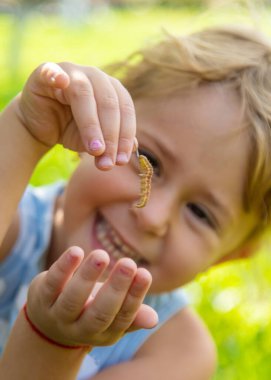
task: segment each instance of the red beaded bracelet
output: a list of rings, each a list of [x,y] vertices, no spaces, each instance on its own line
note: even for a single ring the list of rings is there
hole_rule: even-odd
[[[23,308],[24,315],[28,323],[32,330],[44,340],[48,342],[49,343],[61,348],[68,349],[84,349],[88,351],[92,350],[90,345],[76,345],[72,346],[63,344],[55,341],[47,336],[38,329],[33,323],[29,317],[27,310],[26,303]]]

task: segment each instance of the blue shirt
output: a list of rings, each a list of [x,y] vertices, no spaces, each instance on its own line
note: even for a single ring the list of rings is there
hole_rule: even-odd
[[[34,276],[44,269],[44,255],[50,243],[54,206],[56,198],[63,190],[64,185],[63,181],[58,183],[37,188],[29,186],[23,196],[19,205],[20,229],[18,238],[10,254],[0,267],[0,352],[2,352],[8,335],[19,312],[26,300],[27,291],[30,283]],[[96,373],[109,366],[129,360],[146,340],[154,332],[173,315],[187,305],[187,300],[182,290],[176,290],[172,292],[155,295],[148,295],[143,302],[150,305],[157,311],[159,318],[159,324],[152,330],[143,329],[127,334],[115,344],[110,346],[94,348],[86,358],[82,366],[77,380],[83,380],[88,379]]]

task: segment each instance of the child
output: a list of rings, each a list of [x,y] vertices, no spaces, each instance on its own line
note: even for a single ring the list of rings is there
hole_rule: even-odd
[[[2,268],[0,273],[6,288],[1,297],[1,319],[12,324],[25,301],[27,286],[31,282],[25,309],[20,312],[6,345],[0,369],[1,376],[6,379],[50,378],[55,379],[127,379],[210,379],[215,368],[215,351],[211,338],[198,317],[193,314],[179,288],[210,267],[222,261],[249,255],[253,245],[268,226],[271,188],[269,163],[271,140],[269,126],[271,115],[271,44],[253,30],[229,28],[216,28],[195,33],[184,38],[168,36],[161,42],[138,53],[141,60],[130,60],[114,67],[121,73],[122,84],[99,70],[65,63],[43,65],[31,75],[22,93],[3,112],[1,122],[1,192],[2,208],[0,223]],[[14,216],[16,206],[38,159],[56,143],[79,152],[84,151],[80,164],[65,186],[61,183],[37,189],[28,188],[21,200],[18,213]],[[135,130],[135,112],[139,151],[149,158],[154,170],[150,200],[144,208],[133,207],[138,195],[137,157],[132,153]],[[135,109],[126,88],[132,97]]]

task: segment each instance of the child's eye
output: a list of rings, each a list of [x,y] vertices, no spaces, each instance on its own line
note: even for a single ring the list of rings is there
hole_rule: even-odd
[[[204,223],[208,225],[213,228],[215,227],[215,224],[211,217],[208,214],[202,207],[194,203],[188,203],[187,206],[194,216]]]
[[[152,166],[153,167],[153,171],[156,176],[160,176],[161,172],[161,165],[157,158],[151,153],[145,149],[139,148],[138,150],[139,154],[141,154],[145,156],[148,160]]]

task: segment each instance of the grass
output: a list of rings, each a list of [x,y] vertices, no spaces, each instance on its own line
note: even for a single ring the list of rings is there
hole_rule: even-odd
[[[94,13],[81,24],[73,24],[54,15],[31,14],[22,23],[7,15],[0,15],[0,53],[2,58],[0,62],[0,108],[4,106],[21,88],[30,72],[41,62],[70,60],[81,64],[89,64],[99,66],[124,57],[147,41],[157,38],[162,28],[172,31],[187,32],[203,26],[229,22],[258,23],[270,34],[268,19],[270,12],[262,13],[249,12],[235,8],[203,12],[193,9],[142,8],[135,11],[125,10]],[[269,380],[271,371],[271,331],[270,327],[271,313],[271,259],[268,253],[268,246],[263,246],[259,255],[249,261],[224,265],[203,274],[187,287],[194,306],[202,316],[212,332],[218,346],[219,364],[214,380]],[[36,185],[51,182],[59,178],[67,178],[76,164],[74,156],[57,146],[39,164],[32,177],[31,182]]]

